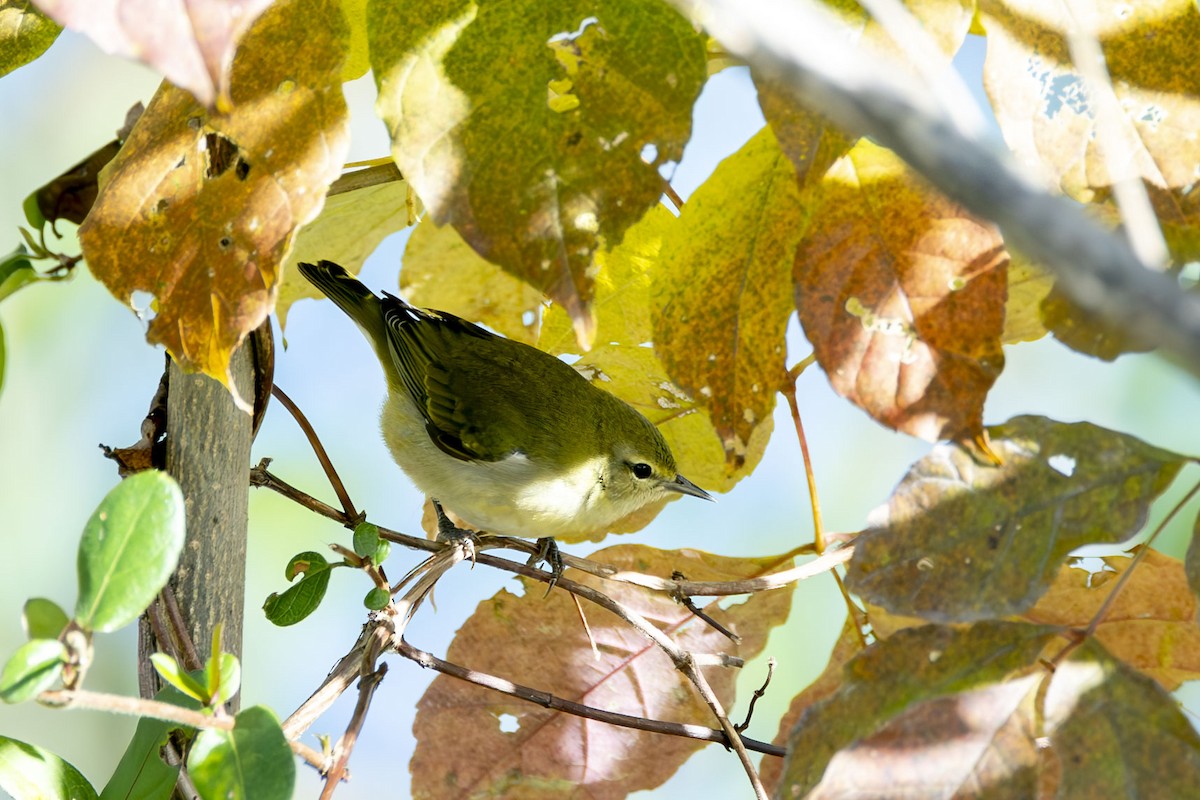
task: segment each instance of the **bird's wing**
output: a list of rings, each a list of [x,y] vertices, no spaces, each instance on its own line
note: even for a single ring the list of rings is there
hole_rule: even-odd
[[[460,365],[457,369],[455,354],[469,348],[486,349],[484,343],[496,339],[494,335],[454,315],[415,308],[393,296],[385,294],[382,307],[389,348],[394,365],[415,405],[424,418],[427,431],[434,444],[447,454],[463,460],[498,461],[513,453],[518,448],[501,433],[512,428],[496,415],[504,413],[495,402],[496,394],[492,381],[493,364],[486,357],[480,357],[476,374],[466,375]]]

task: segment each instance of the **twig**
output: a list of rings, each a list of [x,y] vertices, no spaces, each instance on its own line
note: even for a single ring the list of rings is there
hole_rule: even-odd
[[[788,402],[804,464],[813,518],[814,532],[814,544],[818,554],[823,554],[826,549],[826,543],[815,476],[798,405],[796,382],[799,374],[794,379],[789,371],[789,381],[783,386],[783,392]],[[850,616],[856,621],[855,628],[862,647],[866,649],[867,643],[862,624],[864,615],[854,601],[840,573],[836,570],[830,570]]]
[[[39,702],[54,707],[73,707],[141,717],[148,717],[202,730],[209,729],[229,731],[235,729],[236,717],[211,715],[165,702],[84,690],[45,690],[36,697]],[[320,769],[324,760],[310,748],[289,740],[289,745],[294,753]]]
[[[675,600],[685,606],[692,614],[729,639],[736,644],[740,644],[742,638],[720,623],[696,605],[692,598],[682,593],[676,593]],[[679,582],[685,580],[685,576],[679,571],[672,573],[672,580]]]
[[[353,520],[359,516],[338,474],[313,428],[296,404],[275,383],[272,387],[272,393],[291,414],[303,431],[341,503],[346,516]]]
[[[756,800],[767,800],[768,796],[739,732],[729,718],[716,694],[688,652],[686,660],[676,665],[694,684],[718,720],[727,736],[727,743],[737,755],[750,782],[755,794]]]
[[[367,711],[374,693],[387,671],[386,664],[375,666],[387,639],[386,634],[380,635],[384,628],[376,627],[368,638],[360,664],[359,696],[353,713],[345,731],[334,749],[334,761],[325,777],[325,783],[320,800],[329,800],[345,772],[348,761],[365,721]]]
[[[774,657],[769,657],[767,664],[767,675],[762,685],[754,691],[744,721],[739,725],[735,726],[739,733],[749,728],[756,705],[757,700],[764,696],[771,682],[777,662]]]
[[[421,666],[546,708],[622,727],[675,736],[725,744],[728,740],[725,731],[701,726],[655,720],[613,712],[573,702],[549,693],[509,681],[502,678],[445,661],[400,639],[397,644],[397,652]],[[780,746],[746,737],[740,737],[748,749],[774,756],[784,756],[787,750]]]
[[[203,667],[203,663],[188,631],[188,627],[177,601],[173,588],[168,583],[159,595],[167,614],[171,629],[172,641],[179,649],[182,663],[187,671],[199,670]]]
[[[340,658],[322,683],[282,724],[284,735],[290,740],[297,740],[351,685],[360,672],[363,654],[369,637],[378,623],[369,623],[364,630],[350,651]]]

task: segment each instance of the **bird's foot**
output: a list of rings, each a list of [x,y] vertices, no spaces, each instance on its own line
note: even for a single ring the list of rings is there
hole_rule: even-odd
[[[558,546],[553,537],[542,537],[537,540],[538,548],[537,552],[532,555],[527,562],[527,566],[534,567],[543,562],[550,566],[551,578],[548,584],[546,595],[553,589],[564,571],[564,562]]]
[[[462,548],[474,566],[476,559],[476,552],[481,538],[475,531],[459,527],[446,515],[439,501],[433,498],[432,503],[437,516],[438,528],[436,539],[439,542],[457,545]]]

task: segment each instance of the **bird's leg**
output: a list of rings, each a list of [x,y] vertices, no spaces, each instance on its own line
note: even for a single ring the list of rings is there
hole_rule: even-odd
[[[551,577],[547,589],[547,596],[554,587],[564,571],[564,562],[558,546],[553,537],[541,537],[537,540],[538,550],[527,560],[527,566],[534,567],[543,561],[550,567]]]
[[[460,527],[450,520],[439,501],[434,498],[430,498],[436,514],[438,523],[438,529],[436,540],[444,543],[457,544],[465,549],[470,560],[474,565],[476,551],[479,540],[478,534],[474,531]]]

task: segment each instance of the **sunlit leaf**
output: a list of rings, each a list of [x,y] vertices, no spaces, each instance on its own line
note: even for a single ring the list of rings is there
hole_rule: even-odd
[[[1013,253],[1007,272],[1007,295],[1003,333],[1001,339],[1006,344],[1030,341],[1042,338],[1048,331],[1042,316],[1042,303],[1054,287],[1054,277],[1017,253]]]
[[[1112,658],[1095,640],[1090,640],[1056,668],[1045,696],[1045,727],[1052,755],[1062,769],[1057,797],[1069,800],[1108,797],[1182,798],[1190,796],[1200,784],[1200,737],[1173,697],[1154,682]]]
[[[1169,485],[1185,461],[1181,457],[1128,436],[1087,423],[1066,424],[1040,417],[1022,416],[990,429],[990,448],[1003,464],[984,463],[977,454],[959,445],[941,444],[912,467],[870,529],[858,538],[846,578],[852,590],[892,611],[938,621],[964,621],[1003,616],[1027,610],[1049,588],[1070,551],[1090,542],[1122,542],[1142,529],[1151,502]]]
[[[421,699],[414,727],[418,745],[412,760],[413,795],[430,798],[480,796],[543,798],[572,796],[617,797],[662,784],[701,743],[618,728],[551,710],[440,675]],[[637,716],[713,726],[711,712],[666,656],[631,627],[610,614],[584,606],[597,651],[592,648],[573,601],[559,590],[544,598],[543,584],[522,580],[523,597],[504,591],[481,603],[450,644],[446,659],[571,700]],[[655,623],[692,652],[728,652],[749,659],[763,650],[769,630],[785,621],[791,604],[790,590],[759,593],[740,603],[708,604],[707,611],[743,638],[736,646],[668,597],[569,571],[566,576],[597,587]],[[693,580],[730,580],[762,575],[787,565],[776,560],[719,557],[692,551],[659,551],[640,546],[619,546],[592,554],[601,563],[666,577],[677,569]],[[736,670],[712,668],[705,673],[726,708],[732,707]],[[470,731],[470,747],[462,747],[463,731]]]
[[[370,55],[379,90],[378,110],[391,132],[394,157],[439,224],[452,224],[478,252],[551,297],[568,311],[585,347],[592,339],[590,267],[596,249],[617,243],[663,192],[659,166],[679,159],[690,133],[692,105],[705,79],[705,37],[667,5],[629,0],[481,3],[464,0],[435,0],[398,6],[388,0],[372,0],[369,12]]]
[[[135,474],[119,483],[102,501],[85,527],[79,548],[77,561],[79,592],[75,612],[76,622],[85,629],[103,632],[116,630],[132,622],[148,607],[174,570],[185,542],[183,494],[174,479],[157,470],[146,470]]]
[[[1092,0],[1082,24],[1068,5],[1040,3],[1035,0],[982,0],[978,11],[989,42],[983,80],[1006,142],[1018,158],[1071,197],[1089,204],[1109,200],[1114,180],[1103,149],[1116,146],[1119,166],[1144,181],[1174,257],[1181,262],[1200,257],[1200,200],[1192,190],[1196,177],[1194,167],[1200,160],[1200,141],[1192,134],[1200,125],[1200,65],[1194,57],[1194,43],[1200,35],[1200,12],[1192,0],[1149,0],[1132,4],[1121,0]],[[1078,31],[1084,22],[1095,26],[1122,118],[1118,130],[1102,129],[1095,99],[1070,58],[1065,31]]]
[[[897,796],[885,788],[907,789],[908,796],[980,796],[971,787],[995,790],[1012,787],[1014,780],[1029,788],[1031,761],[1037,758],[1030,736],[1015,752],[1024,754],[1021,770],[1011,770],[991,757],[1020,703],[1037,683],[1040,654],[1055,637],[1054,629],[1003,622],[984,622],[964,630],[933,626],[904,630],[866,650],[846,665],[842,685],[829,697],[808,709],[791,735],[778,797],[845,797],[856,785],[865,796]]]
[[[920,183],[895,155],[864,139],[828,171],[814,221],[797,252],[794,272],[796,300],[804,330],[835,390],[887,426],[930,440],[972,436],[981,429],[983,401],[1005,362],[999,338],[1003,330],[1007,257],[997,231]]]
[[[437,226],[429,215],[418,224],[408,241],[402,261],[400,276],[400,292],[414,305],[446,311],[486,326],[510,338],[532,344],[537,338],[543,296],[539,291],[478,255],[452,226]]]
[[[30,260],[29,254],[23,246],[18,246],[14,251],[0,260],[0,300],[4,299],[23,287],[37,281],[39,277]]]
[[[24,644],[9,658],[0,674],[0,699],[7,703],[20,703],[33,698],[42,691],[51,687],[59,678],[67,658],[67,650],[63,643],[54,639],[35,639]]]
[[[781,150],[769,126],[722,163],[686,203],[677,222],[665,232],[658,266],[653,273],[655,350],[672,379],[709,413],[732,470],[743,466],[748,444],[758,427],[771,418],[777,394],[786,374],[784,332],[793,306],[789,295],[792,261],[808,221],[793,165]]]
[[[31,0],[0,0],[0,77],[36,59],[56,40],[62,28],[32,5]]]
[[[208,702],[209,694],[199,680],[188,672],[170,655],[159,652],[151,654],[149,658],[156,672],[163,681],[185,695],[204,704]]]
[[[229,92],[230,85],[230,66],[240,39],[259,15],[271,4],[271,0],[187,0],[183,2],[133,3],[128,0],[37,0],[41,9],[64,26],[82,32],[105,52],[143,61],[161,73],[174,84],[192,93],[202,105],[210,105]]]
[[[17,799],[34,798],[41,800],[95,800],[97,796],[91,785],[75,767],[43,748],[4,736],[0,736],[0,789]]]
[[[206,800],[291,800],[295,778],[295,762],[290,747],[274,714],[264,706],[254,706],[238,713],[232,731],[210,729],[200,732],[193,743],[187,760],[188,772],[200,796]]]
[[[187,369],[201,371],[227,384],[229,352],[271,311],[277,292],[280,266],[298,227],[318,215],[327,186],[338,176],[349,137],[340,75],[346,32],[336,0],[289,0],[272,5],[247,33],[231,71],[232,111],[222,115],[208,112],[187,93],[166,84],[160,88],[111,165],[99,198],[78,234],[90,269],[121,301],[132,302],[136,291],[153,295],[155,315],[146,334],[151,342],[164,344],[171,355]]]
[[[410,189],[406,181],[397,179],[329,196],[317,217],[300,229],[284,265],[283,278],[275,308],[281,324],[285,326],[288,312],[297,299],[324,297],[313,284],[304,278],[295,267],[300,262],[315,263],[323,259],[334,261],[354,274],[385,238],[411,224]]]
[[[1156,680],[1169,691],[1177,689],[1182,682],[1200,679],[1200,632],[1195,623],[1197,603],[1188,588],[1182,562],[1150,549],[1133,571],[1095,631],[1096,640],[1118,659]],[[1104,558],[1104,570],[1094,573],[1078,567],[1062,566],[1053,584],[1033,608],[1023,614],[1024,618],[1036,623],[1083,629],[1089,625],[1115,588],[1116,580],[1133,564],[1129,557]]]

